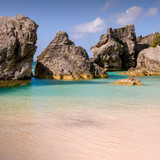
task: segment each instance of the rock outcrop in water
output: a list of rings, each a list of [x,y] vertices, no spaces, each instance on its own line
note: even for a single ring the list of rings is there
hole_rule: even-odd
[[[115,82],[114,85],[130,85],[128,86],[139,85],[140,86],[144,84],[139,80],[138,79],[129,77],[129,78],[124,79],[120,79]]]
[[[89,61],[89,58],[87,52],[81,47],[77,47],[69,38],[66,32],[62,31],[57,32],[57,33],[55,37],[44,51],[38,56],[37,61],[35,65],[35,77],[40,78],[44,78],[63,79],[72,80],[83,79],[102,78],[104,78],[108,76],[103,69],[93,62]]]
[[[15,15],[17,16],[12,18],[6,16],[0,17],[0,86],[9,86],[22,85],[26,84],[30,82],[32,68],[33,56],[36,50],[36,46],[35,46],[37,39],[37,35],[36,33],[38,26],[35,22],[31,20],[27,17],[22,15]]]
[[[126,74],[132,76],[160,76],[160,46],[158,46],[155,48],[151,47],[147,49],[142,50],[139,54],[138,57],[137,61],[137,65],[136,68],[132,68],[128,71],[122,74]]]
[[[135,29],[134,25],[128,25],[126,26],[121,28],[115,29],[111,29],[113,28],[108,29],[106,34],[105,34],[100,37],[100,41],[92,47],[91,46],[91,51],[95,52],[94,53],[94,57],[93,58],[95,62],[96,63],[103,68],[107,70],[119,71],[120,70],[127,70],[132,67],[136,67],[137,59],[139,52],[147,48],[150,46],[153,39],[158,33],[147,35],[149,36],[144,37],[140,36],[136,37]]]
[[[94,58],[96,63],[100,66],[107,70],[114,70],[129,69],[130,67],[134,67],[136,63],[135,56],[136,37],[134,25],[129,25],[124,27],[116,29],[111,29],[113,28],[108,29],[106,34],[105,34],[100,37],[100,41],[91,48],[91,52],[92,50],[94,53]]]

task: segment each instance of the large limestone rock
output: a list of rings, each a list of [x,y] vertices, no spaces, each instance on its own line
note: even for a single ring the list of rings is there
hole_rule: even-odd
[[[143,68],[148,70],[152,72],[160,72],[160,46],[158,46],[155,48],[151,47],[140,52],[137,60],[137,67],[135,68],[139,69]]]
[[[37,35],[36,33],[38,26],[35,22],[31,20],[27,17],[22,15],[16,15],[16,17],[11,18],[6,16],[0,17],[0,86],[6,86],[23,85],[30,82],[32,66],[33,58],[33,56],[36,50],[36,46],[35,46],[37,39]]]
[[[105,34],[100,37],[100,41],[92,47],[91,46],[91,51],[95,52],[94,53],[94,58],[96,63],[100,66],[107,70],[114,70],[129,69],[130,67],[134,67],[136,63],[135,55],[136,37],[134,25],[129,25],[124,27],[116,29],[111,29],[113,28],[108,29],[106,34]]]
[[[151,44],[154,38],[158,33],[151,34],[145,37],[140,36],[136,37],[136,35],[134,25],[127,25],[127,26],[116,29],[111,29],[113,28],[108,29],[106,34],[105,34],[100,37],[100,41],[92,47],[91,46],[91,51],[95,52],[94,53],[94,57],[93,58],[96,63],[100,66],[107,70],[127,70],[132,67],[135,67],[137,63],[137,58],[139,53],[143,50],[150,47]]]
[[[137,61],[137,65],[135,69],[133,68],[132,68],[128,71],[122,74],[126,74],[132,76],[159,76],[160,74],[160,46],[158,46],[155,48],[151,47],[147,49],[142,50],[139,54],[138,57]]]
[[[58,31],[55,37],[44,51],[38,56],[37,61],[35,65],[35,77],[39,78],[43,78],[64,79],[70,80],[85,79],[90,79],[98,77],[99,78],[103,78],[107,77],[107,73],[105,73],[103,69],[93,62],[90,62],[89,59],[87,52],[82,47],[78,47],[70,40],[69,39],[67,33],[63,31]]]

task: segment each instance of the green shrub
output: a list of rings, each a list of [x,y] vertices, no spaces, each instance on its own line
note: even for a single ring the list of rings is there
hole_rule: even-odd
[[[157,45],[160,45],[160,33],[156,35],[151,43],[151,47],[157,47]]]

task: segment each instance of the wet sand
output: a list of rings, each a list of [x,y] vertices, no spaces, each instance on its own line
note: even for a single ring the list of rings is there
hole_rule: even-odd
[[[145,108],[143,107],[140,108],[103,109],[93,108],[72,108],[65,110],[61,110],[61,109],[43,113],[34,111],[27,113],[15,114],[11,113],[0,114],[0,160],[108,160],[160,160],[160,108],[156,107]]]

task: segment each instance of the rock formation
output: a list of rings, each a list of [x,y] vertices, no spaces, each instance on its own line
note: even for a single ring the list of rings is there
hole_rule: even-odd
[[[129,71],[122,73],[125,74],[132,76],[159,76],[160,74],[160,46],[158,46],[155,48],[151,47],[147,49],[142,50],[139,54],[138,57],[137,61],[137,65],[135,69],[133,68],[132,67]]]
[[[154,38],[158,33],[147,35],[149,36],[144,37],[140,36],[136,38],[135,28],[134,25],[128,25],[126,26],[121,28],[115,29],[111,29],[113,28],[108,29],[106,34],[105,34],[100,37],[100,41],[92,47],[91,46],[91,51],[95,52],[94,53],[93,59],[98,65],[107,70],[115,70],[113,71],[120,70],[127,70],[132,67],[136,67],[137,59],[139,52],[149,47]]]
[[[0,17],[0,86],[6,86],[23,85],[30,82],[32,68],[33,56],[36,50],[36,46],[35,46],[37,39],[36,30],[37,32],[38,25],[33,21],[29,19],[29,18],[22,15],[15,15],[17,16],[12,18],[5,16]]]
[[[90,79],[98,77],[99,78],[103,78],[107,77],[107,73],[101,68],[96,64],[94,62],[90,62],[89,59],[87,52],[81,47],[77,47],[69,38],[66,32],[62,31],[57,32],[57,33],[55,37],[44,51],[38,56],[37,61],[35,65],[35,77],[39,78],[43,78],[64,79],[70,80],[85,79]]]
[[[136,85],[140,85],[140,86],[144,84],[139,80],[134,78],[129,77],[129,78],[124,79],[120,79],[115,82],[114,85],[127,85],[131,86]]]
[[[102,35],[99,42],[91,48],[91,52],[92,50],[94,53],[94,58],[96,63],[100,66],[107,70],[114,70],[129,69],[130,67],[134,67],[136,63],[135,57],[135,53],[136,37],[134,25],[129,25],[124,27],[116,29],[111,29],[113,28],[108,29],[106,34]]]

